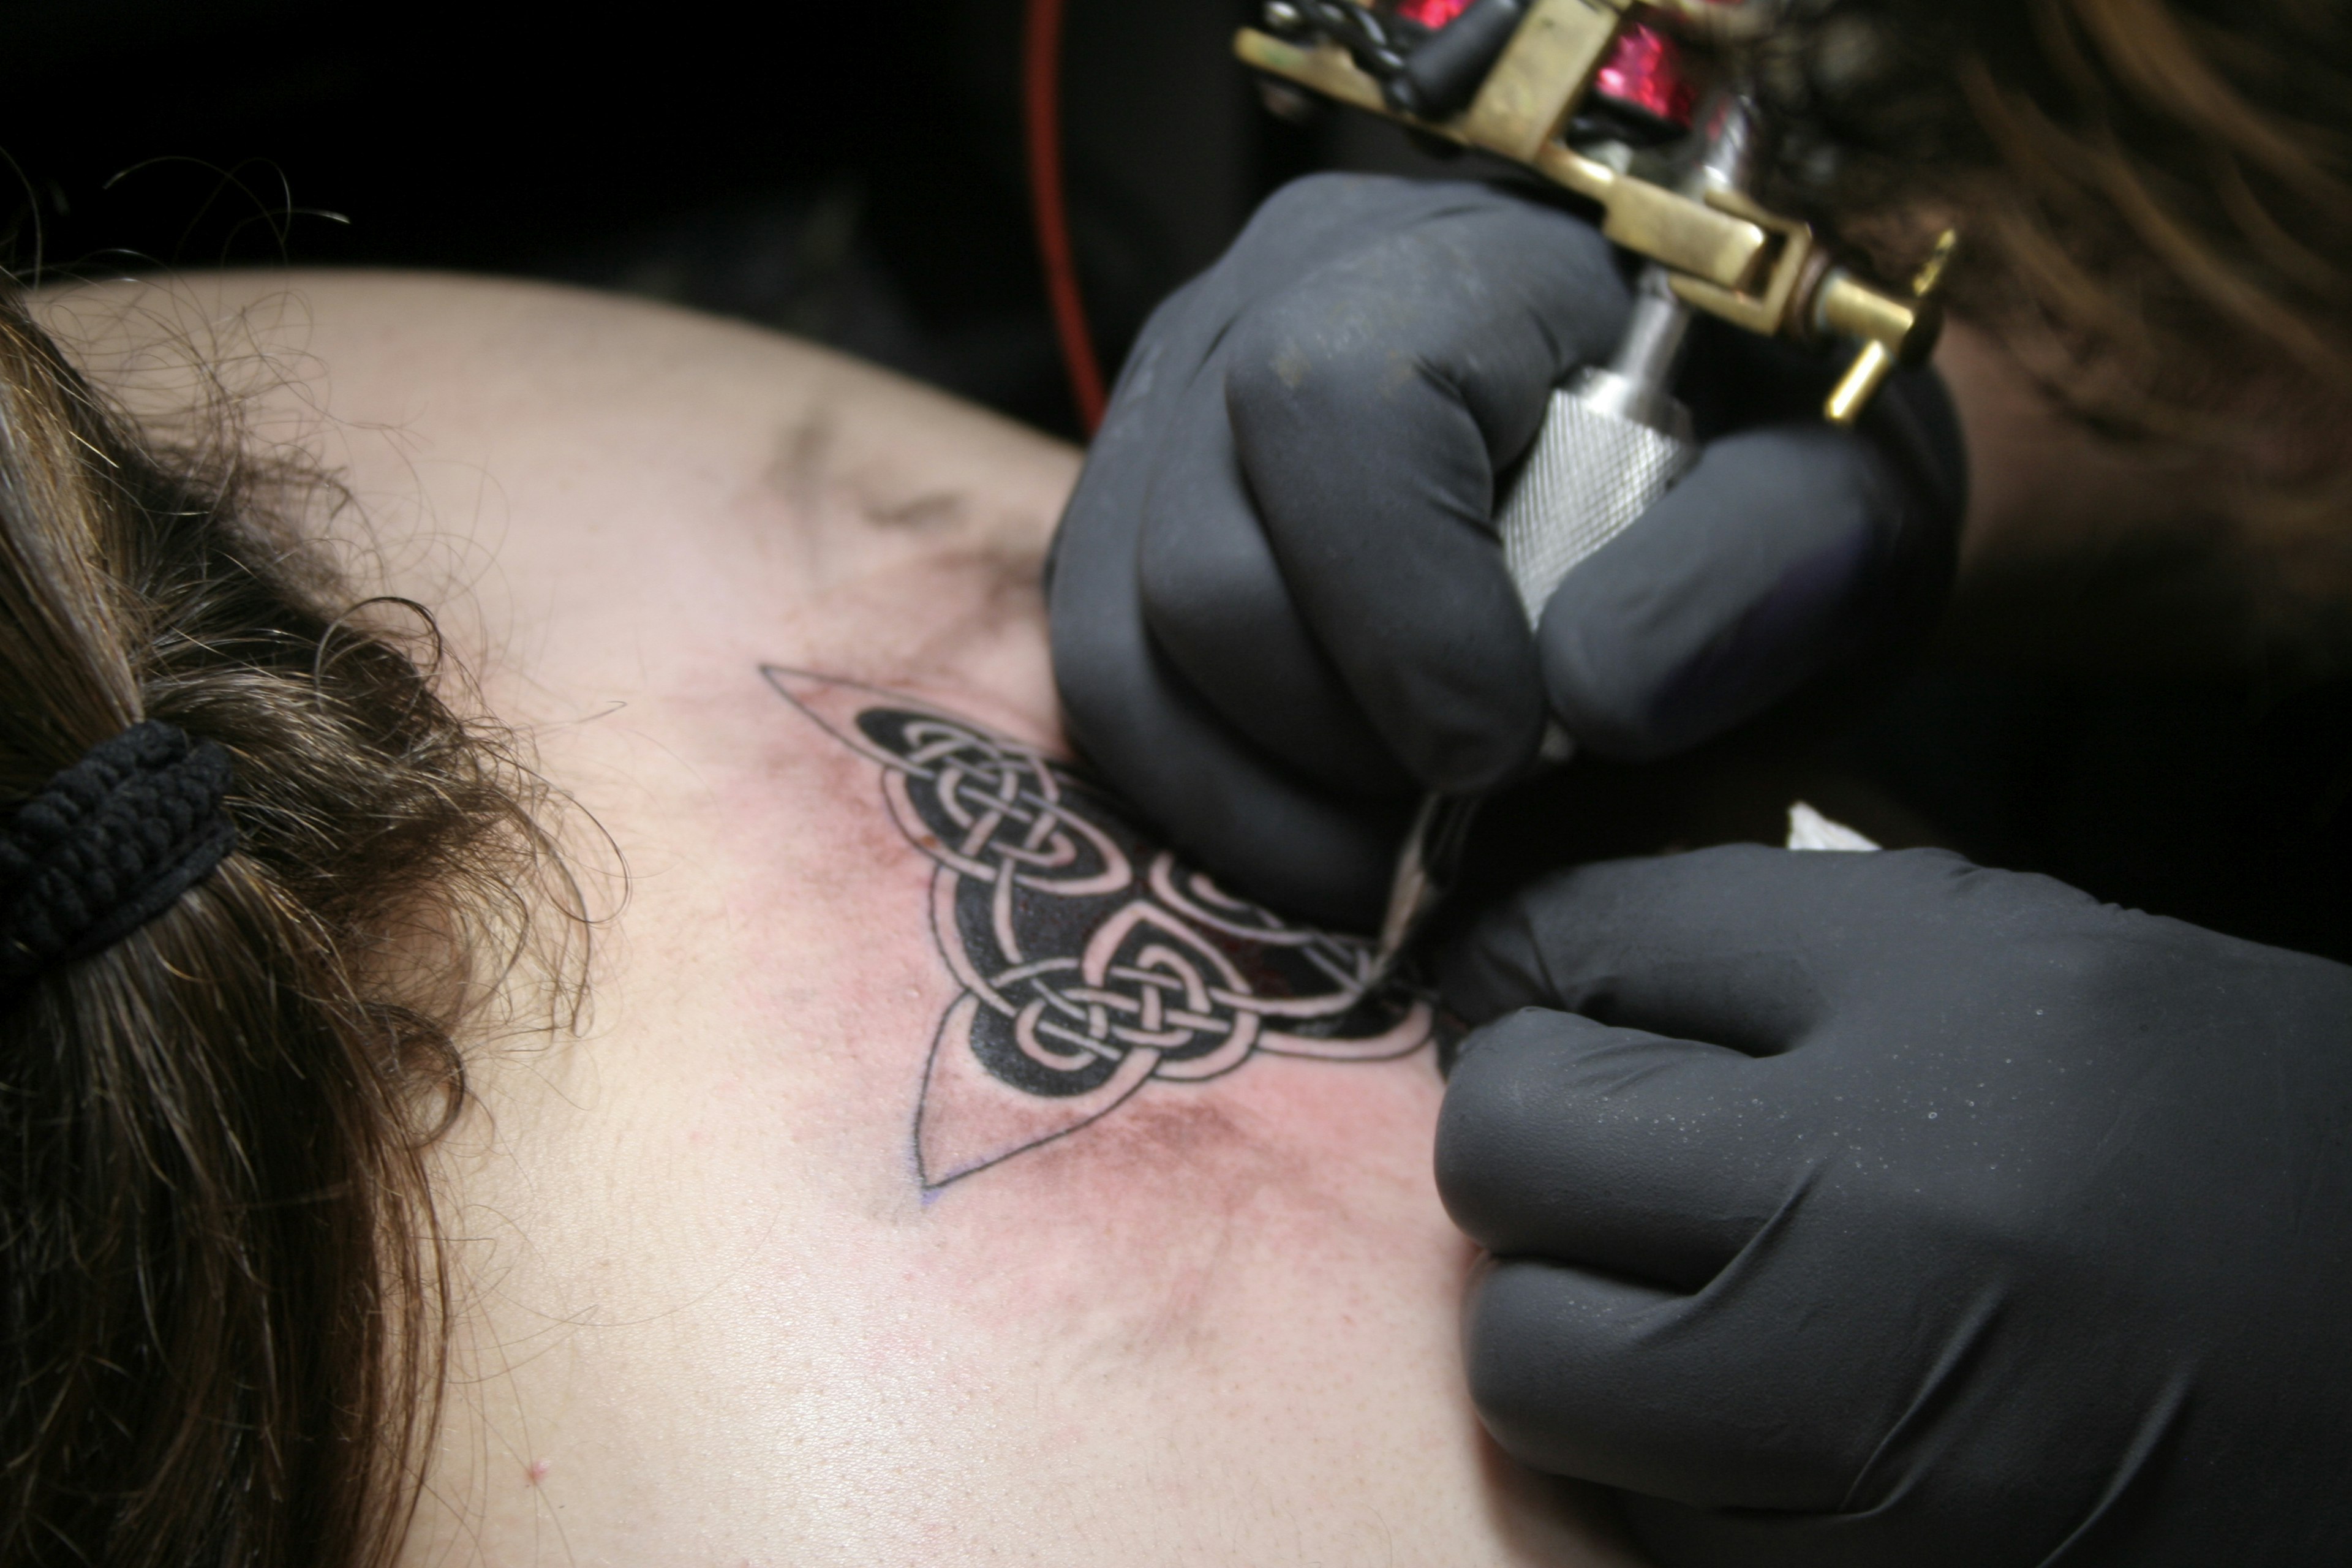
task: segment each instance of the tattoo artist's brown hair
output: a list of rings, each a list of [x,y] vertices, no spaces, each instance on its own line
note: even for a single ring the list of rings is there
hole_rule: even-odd
[[[2250,451],[2278,478],[2325,481],[2346,467],[2352,395],[2352,10],[2334,0],[1801,0],[1775,79],[1801,131],[1785,173],[1803,201],[1856,239],[1924,248],[1903,216],[1956,215],[1964,229],[1965,262],[1950,274],[1956,311],[1994,328],[2067,405],[2117,430]]]
[[[154,449],[75,372],[10,291],[0,295],[0,811],[24,800],[96,743],[146,718],[166,721],[231,752],[236,850],[171,910],[111,949],[40,978],[0,1009],[0,1564],[377,1565],[397,1551],[440,1403],[448,1289],[425,1173],[426,1150],[464,1092],[457,1035],[512,973],[546,957],[564,881],[537,815],[545,803],[507,735],[461,713],[426,630],[400,637],[401,611],[352,605],[289,520],[309,492],[301,475],[250,458],[228,433],[186,451]]]

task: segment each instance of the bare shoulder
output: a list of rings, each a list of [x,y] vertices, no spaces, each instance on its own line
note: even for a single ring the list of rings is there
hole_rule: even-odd
[[[1433,1562],[1509,1568],[1625,1562],[1557,1489],[1501,1467],[1467,1405],[1454,1320],[1470,1250],[1438,1206],[1428,1154],[1440,1091],[1425,1003],[1377,987],[1363,943],[1303,929],[1192,874],[1060,747],[1037,575],[1076,455],[1033,433],[866,367],[750,328],[561,289],[462,279],[299,274],[114,284],[49,301],[94,376],[158,419],[219,387],[253,437],[328,469],[340,489],[317,521],[373,588],[419,599],[458,636],[493,710],[527,731],[544,775],[598,825],[628,873],[598,942],[578,1029],[469,1051],[467,1107],[436,1149],[435,1198],[452,1263],[452,1375],[408,1561],[847,1563]]]

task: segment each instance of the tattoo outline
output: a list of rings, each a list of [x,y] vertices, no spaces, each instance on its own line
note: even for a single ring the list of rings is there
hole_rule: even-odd
[[[777,694],[835,739],[880,766],[881,795],[901,835],[933,864],[929,915],[935,944],[961,991],[935,1028],[910,1140],[917,1176],[927,1197],[957,1181],[1092,1125],[1151,1086],[1194,1086],[1232,1073],[1259,1054],[1341,1062],[1394,1060],[1420,1049],[1434,1033],[1429,1003],[1397,988],[1378,986],[1371,943],[1296,925],[1224,890],[1137,828],[1100,785],[1071,763],[906,695],[801,669],[761,667]]]

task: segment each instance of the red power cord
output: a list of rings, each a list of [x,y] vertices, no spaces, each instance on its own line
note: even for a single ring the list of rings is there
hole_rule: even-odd
[[[1083,428],[1090,437],[1102,423],[1107,400],[1102,374],[1087,322],[1070,242],[1064,191],[1059,117],[1059,62],[1064,0],[1027,0],[1024,58],[1024,114],[1030,181],[1038,237],[1054,323]]]

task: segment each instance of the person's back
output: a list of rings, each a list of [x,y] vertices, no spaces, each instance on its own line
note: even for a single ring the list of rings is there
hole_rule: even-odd
[[[1076,467],[1074,453],[899,382],[751,331],[570,293],[429,280],[311,278],[180,285],[248,319],[288,374],[256,425],[345,468],[384,588],[430,605],[492,710],[532,737],[543,774],[574,803],[562,832],[597,926],[581,1028],[503,1033],[470,1047],[467,1104],[434,1148],[435,1192],[456,1298],[446,1398],[404,1561],[856,1563],[1483,1563],[1617,1561],[1575,1497],[1515,1471],[1486,1445],[1461,1386],[1456,1307],[1473,1254],[1437,1206],[1428,1153],[1440,1089],[1424,1005],[1365,992],[1366,954],[1231,900],[1163,855],[1061,755],[1037,589],[1043,547]],[[66,297],[52,316],[104,368],[117,310],[154,301],[125,286]]]

